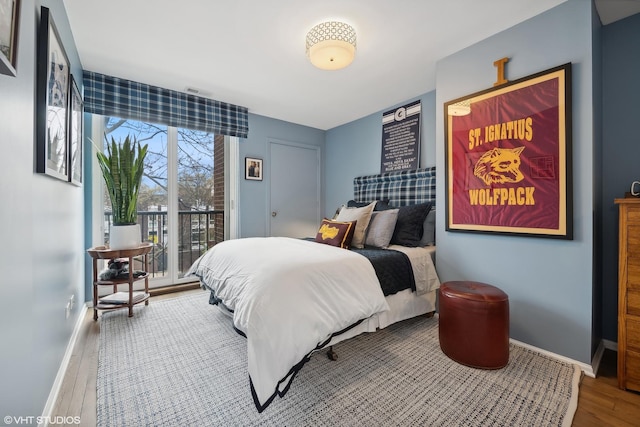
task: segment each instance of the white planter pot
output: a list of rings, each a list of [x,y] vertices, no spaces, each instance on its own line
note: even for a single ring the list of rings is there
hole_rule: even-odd
[[[109,248],[115,250],[137,248],[141,243],[141,239],[140,224],[134,224],[132,225],[126,225],[112,226],[110,230],[109,243]]]

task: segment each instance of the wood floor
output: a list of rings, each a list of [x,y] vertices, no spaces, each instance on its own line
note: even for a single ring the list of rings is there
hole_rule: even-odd
[[[616,374],[616,353],[606,349],[597,378],[583,377],[580,389],[578,407],[572,425],[578,427],[633,426],[640,427],[640,393],[618,390]],[[78,419],[69,417],[80,417],[80,427],[91,427],[96,425],[96,392],[100,319],[96,323],[92,319],[93,311],[88,309],[60,391],[52,415],[66,417],[73,422]],[[190,292],[203,292],[198,289],[151,297],[151,302],[186,294]],[[79,424],[66,424],[70,426],[77,427]]]
[[[623,426],[636,427],[640,426],[640,393],[622,390],[618,388],[617,379],[617,353],[606,349],[599,369],[597,378],[583,377],[580,389],[578,407],[572,425],[578,427],[586,427]]]

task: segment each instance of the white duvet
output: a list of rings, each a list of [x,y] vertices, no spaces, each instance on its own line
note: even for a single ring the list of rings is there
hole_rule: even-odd
[[[331,335],[375,314],[389,309],[372,266],[366,258],[354,252],[315,242],[283,237],[248,238],[225,241],[216,245],[198,259],[187,273],[200,277],[202,284],[211,289],[233,313],[234,326],[247,336],[248,370],[252,385],[253,398],[259,411],[263,410],[277,394],[284,395],[297,365],[321,343],[325,342]]]

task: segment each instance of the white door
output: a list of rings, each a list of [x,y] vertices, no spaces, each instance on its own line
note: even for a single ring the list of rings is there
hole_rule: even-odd
[[[270,223],[269,235],[299,238],[315,236],[320,222],[320,147],[272,141],[269,145],[270,153],[270,209],[269,213]]]

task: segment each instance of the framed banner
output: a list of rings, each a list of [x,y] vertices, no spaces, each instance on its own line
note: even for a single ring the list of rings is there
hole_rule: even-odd
[[[483,232],[566,239],[573,239],[572,216],[571,146],[571,64],[567,64],[445,103],[446,175],[446,231]]]
[[[382,143],[381,164],[380,173],[395,171],[409,170],[413,170],[417,169],[419,165],[420,149],[420,135],[421,101],[417,101],[383,113],[382,118]]]

